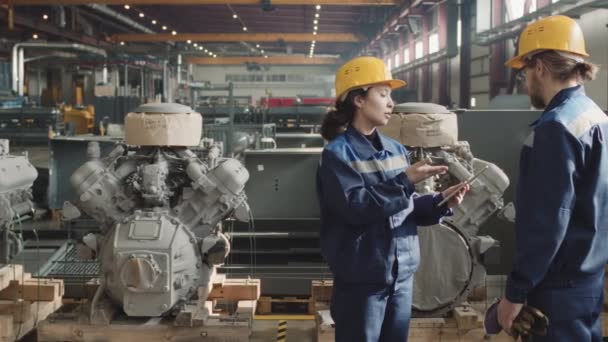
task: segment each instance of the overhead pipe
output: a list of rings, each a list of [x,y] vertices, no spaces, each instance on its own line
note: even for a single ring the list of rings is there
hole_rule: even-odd
[[[86,6],[115,19],[133,28],[141,31],[145,33],[151,33],[149,34],[157,33],[152,30],[142,25],[128,17],[117,12],[105,5],[97,4],[88,4]]]
[[[24,93],[24,65],[25,61],[24,54],[24,48],[65,49],[78,50],[102,56],[107,59],[107,54],[105,50],[94,47],[76,43],[57,43],[35,42],[29,42],[25,43],[18,43],[13,45],[11,62],[12,90],[22,96]]]

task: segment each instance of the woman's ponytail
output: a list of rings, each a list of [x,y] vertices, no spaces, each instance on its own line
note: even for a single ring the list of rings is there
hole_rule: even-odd
[[[333,140],[345,131],[347,126],[353,119],[356,108],[354,102],[355,96],[365,96],[367,91],[360,88],[349,92],[347,96],[343,101],[337,100],[336,103],[335,108],[330,109],[324,118],[320,130],[320,132],[323,138],[329,141]]]

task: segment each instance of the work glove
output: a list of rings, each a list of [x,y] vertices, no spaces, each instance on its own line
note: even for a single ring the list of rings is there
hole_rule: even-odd
[[[539,310],[529,305],[524,305],[521,311],[513,322],[511,330],[512,336],[516,339],[520,337],[525,340],[532,335],[541,336],[546,336],[549,323],[549,318]]]

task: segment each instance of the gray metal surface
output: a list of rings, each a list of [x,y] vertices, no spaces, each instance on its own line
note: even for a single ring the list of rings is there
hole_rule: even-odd
[[[277,220],[281,219],[296,220],[319,219],[319,209],[316,194],[315,176],[322,148],[295,149],[285,149],[250,151],[245,151],[245,165],[250,173],[250,179],[245,189],[255,220]]]
[[[325,141],[320,134],[316,133],[277,133],[276,138],[277,148],[313,148],[324,147]]]

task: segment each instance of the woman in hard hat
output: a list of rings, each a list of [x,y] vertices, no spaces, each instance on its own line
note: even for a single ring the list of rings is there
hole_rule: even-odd
[[[327,114],[321,128],[322,135],[329,142],[324,149],[317,175],[317,188],[321,211],[321,250],[335,278],[330,312],[336,324],[336,341],[388,341],[403,342],[407,340],[412,298],[412,279],[419,263],[419,245],[416,226],[437,224],[442,217],[451,213],[449,208],[460,203],[469,186],[457,190],[455,186],[440,194],[421,196],[415,194],[414,184],[431,176],[447,172],[447,166],[434,166],[421,162],[409,166],[406,149],[399,143],[379,133],[376,128],[387,124],[393,108],[391,90],[405,85],[404,81],[392,79],[382,60],[372,57],[358,57],[344,64],[336,73],[336,107]],[[460,192],[446,204],[438,206],[445,195],[454,191]]]
[[[516,256],[513,269],[508,278],[505,297],[498,306],[498,320],[507,331],[527,329],[530,324],[512,324],[525,303],[542,311],[550,319],[546,337],[534,336],[533,341],[601,341],[600,317],[602,305],[604,268],[608,260],[608,124],[608,117],[585,93],[581,84],[596,77],[597,67],[586,61],[587,55],[583,34],[575,20],[565,16],[550,16],[530,24],[520,35],[518,55],[507,62],[507,66],[522,70],[533,106],[545,109],[540,118],[532,124],[533,130],[522,148],[516,205]]]

